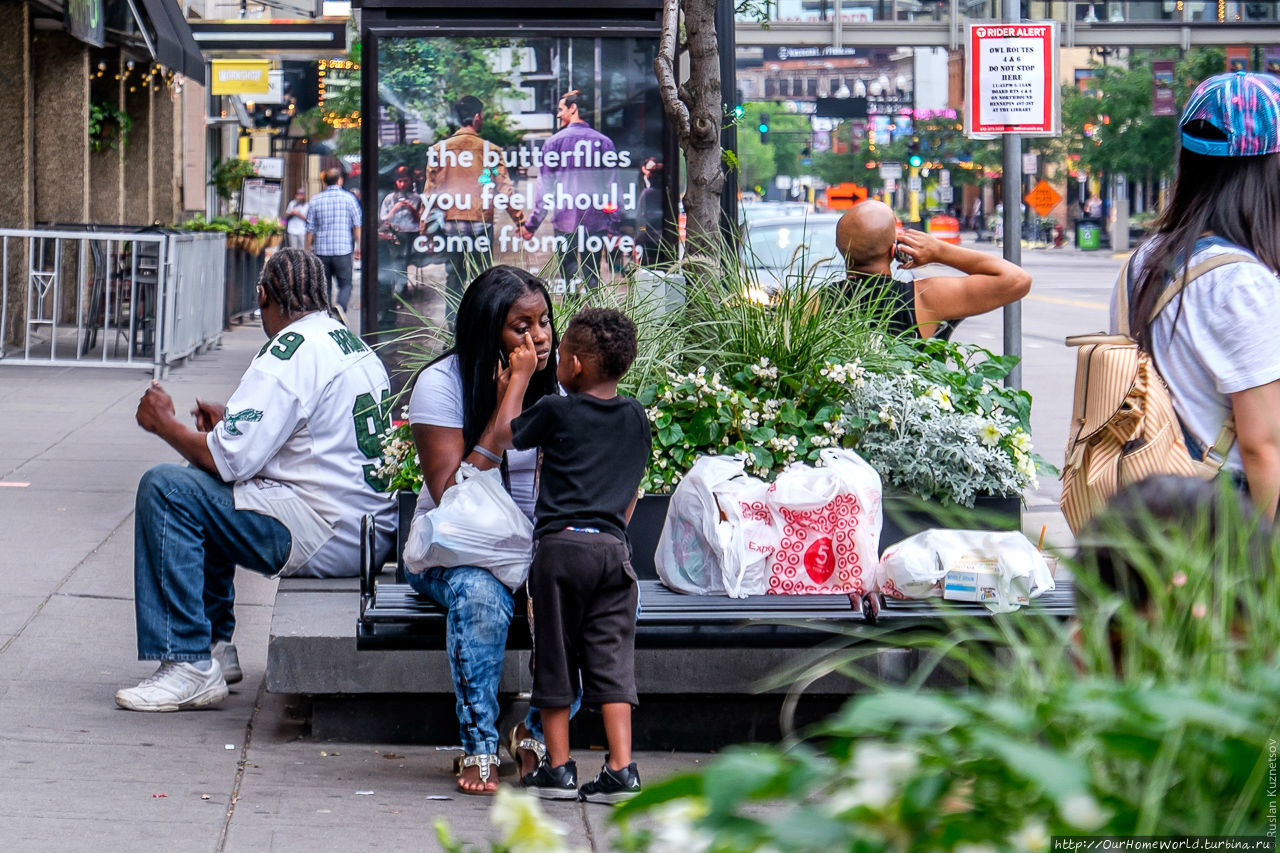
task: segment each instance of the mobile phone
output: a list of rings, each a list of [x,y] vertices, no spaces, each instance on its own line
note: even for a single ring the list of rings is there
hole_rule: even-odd
[[[906,266],[910,264],[914,261],[913,257],[902,249],[900,243],[894,242],[893,256],[900,266]]]
[[[498,357],[501,368],[506,369],[509,365],[509,361],[507,353],[505,351],[499,350]]]

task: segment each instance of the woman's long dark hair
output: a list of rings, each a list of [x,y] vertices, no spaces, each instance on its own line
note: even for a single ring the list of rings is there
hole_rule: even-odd
[[[1208,232],[1253,252],[1270,270],[1280,270],[1280,158],[1276,154],[1248,157],[1221,157],[1200,155],[1182,148],[1170,204],[1157,221],[1151,247],[1144,258],[1142,270],[1136,273],[1129,314],[1130,327],[1143,350],[1152,351],[1150,320],[1152,310],[1173,275],[1185,274],[1196,240]],[[1196,136],[1211,136],[1214,129],[1207,125],[1193,129]]]
[[[552,300],[544,282],[527,271],[509,265],[497,265],[480,274],[465,290],[457,313],[455,345],[443,355],[456,354],[462,389],[464,455],[469,454],[486,427],[497,405],[497,383],[495,374],[502,349],[501,338],[512,305],[523,296],[537,292],[545,301],[548,315],[552,322],[552,349],[547,365],[533,374],[524,398],[524,409],[528,408],[543,396],[557,392],[556,357],[558,342],[555,331]]]

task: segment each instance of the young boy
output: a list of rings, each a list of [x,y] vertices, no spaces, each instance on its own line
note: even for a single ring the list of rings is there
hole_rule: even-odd
[[[636,328],[625,315],[610,309],[587,309],[574,316],[559,346],[558,379],[568,396],[549,395],[512,422],[512,442],[517,449],[541,447],[542,457],[535,529],[536,549],[528,581],[534,616],[534,684],[531,702],[541,710],[547,753],[535,772],[525,775],[521,783],[541,798],[616,803],[639,793],[640,779],[631,757],[631,709],[637,702],[634,674],[634,641],[638,591],[625,532],[650,455],[652,432],[641,404],[617,393],[617,384],[636,356]],[[576,766],[569,753],[569,708],[576,696],[580,670],[583,704],[601,707],[609,753],[597,778],[578,789]]]

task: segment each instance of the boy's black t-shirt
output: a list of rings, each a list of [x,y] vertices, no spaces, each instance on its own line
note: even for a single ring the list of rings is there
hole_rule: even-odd
[[[542,461],[536,509],[535,537],[570,526],[597,528],[625,540],[625,516],[649,463],[652,431],[642,406],[634,399],[621,395],[605,400],[581,393],[564,396],[547,395],[512,422],[513,442],[516,449],[542,448]]]

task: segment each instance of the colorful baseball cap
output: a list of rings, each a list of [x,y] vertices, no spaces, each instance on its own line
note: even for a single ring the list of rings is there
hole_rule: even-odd
[[[1256,156],[1280,152],[1280,79],[1273,75],[1247,72],[1233,72],[1214,76],[1200,83],[1187,102],[1180,121],[1182,146],[1195,153],[1215,157]],[[1189,134],[1187,124],[1200,119],[1222,132],[1226,139],[1209,139]]]

